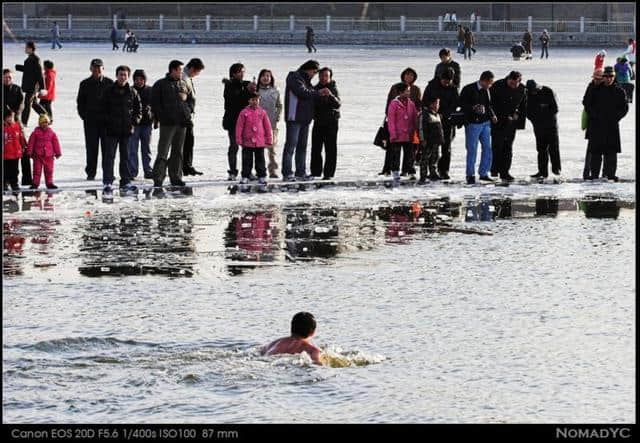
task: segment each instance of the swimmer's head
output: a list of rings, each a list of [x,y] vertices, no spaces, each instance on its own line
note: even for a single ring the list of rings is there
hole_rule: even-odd
[[[307,338],[313,335],[315,331],[316,327],[316,322],[313,314],[306,312],[300,312],[295,314],[291,322],[291,334],[303,338]]]

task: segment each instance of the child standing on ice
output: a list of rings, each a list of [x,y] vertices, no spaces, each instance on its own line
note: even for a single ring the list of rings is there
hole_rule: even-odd
[[[5,107],[4,115],[3,153],[4,167],[3,188],[6,192],[10,186],[13,191],[20,190],[18,180],[18,166],[19,160],[22,156],[22,151],[27,145],[22,129],[19,123],[15,120],[13,111]]]
[[[264,151],[266,146],[272,145],[272,130],[270,121],[266,111],[259,106],[259,94],[252,91],[249,95],[249,104],[240,113],[236,124],[235,135],[237,145],[242,146],[242,169],[241,173],[242,177],[240,183],[244,184],[248,183],[255,158],[255,166],[260,185],[266,185],[266,169]]]
[[[27,153],[33,160],[33,183],[30,189],[38,189],[43,168],[44,170],[46,187],[49,189],[57,189],[57,187],[53,182],[54,162],[54,158],[60,158],[62,154],[58,138],[54,131],[49,127],[50,119],[45,113],[39,116],[39,127],[35,128],[29,139],[27,149]]]

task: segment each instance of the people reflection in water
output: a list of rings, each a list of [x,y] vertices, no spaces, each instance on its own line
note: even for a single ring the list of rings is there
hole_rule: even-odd
[[[251,211],[232,217],[226,229],[224,238],[226,250],[225,259],[236,262],[229,266],[229,271],[234,274],[238,274],[247,268],[255,268],[259,262],[266,263],[274,263],[277,250],[277,243],[278,231],[275,211]],[[253,266],[247,262],[257,263]]]
[[[556,198],[540,198],[536,199],[535,206],[535,216],[544,216],[555,217],[558,215],[559,205],[559,200]]]
[[[618,199],[607,196],[587,196],[587,198],[579,202],[579,207],[584,213],[586,218],[608,218],[617,219],[620,212],[620,205]]]
[[[296,261],[300,259],[329,258],[335,257],[339,252],[339,242],[338,211],[334,208],[316,208],[284,207],[283,212],[286,221],[285,236],[285,241],[288,260]]]
[[[159,214],[151,214],[147,211],[134,213],[111,212],[92,214],[85,218],[85,231],[82,236],[80,249],[83,263],[79,270],[81,274],[94,277],[106,275],[133,275],[156,274],[178,277],[189,277],[193,275],[196,258],[192,232],[193,226],[193,215],[191,210],[173,209],[168,212]]]
[[[20,220],[11,220],[3,222],[3,275],[10,276],[23,275],[22,258],[23,248],[26,240],[22,233]]]

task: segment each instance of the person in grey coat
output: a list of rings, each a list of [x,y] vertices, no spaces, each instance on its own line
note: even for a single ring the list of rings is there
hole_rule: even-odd
[[[59,49],[62,49],[62,46],[60,42],[60,30],[59,26],[56,21],[53,21],[53,26],[51,30],[52,36],[52,50],[54,50],[57,45]]]
[[[258,79],[258,92],[260,96],[260,106],[266,111],[269,118],[272,129],[272,145],[267,146],[269,158],[268,166],[269,178],[278,178],[277,172],[278,166],[276,159],[275,147],[277,143],[278,129],[277,124],[280,120],[283,108],[279,91],[275,85],[275,80],[271,71],[267,69],[262,69],[259,74]]]

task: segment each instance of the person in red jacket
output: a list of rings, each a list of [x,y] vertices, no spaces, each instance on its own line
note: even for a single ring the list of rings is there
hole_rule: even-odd
[[[598,52],[594,60],[594,70],[604,69],[605,58],[606,56],[606,52],[604,49],[599,51]]]
[[[22,156],[22,152],[27,144],[21,127],[19,123],[15,121],[15,114],[13,110],[5,107],[4,116],[3,161],[4,168],[3,183],[3,190],[8,190],[9,186],[15,191],[20,189],[18,181],[18,166],[19,160]]]
[[[45,182],[48,189],[57,189],[57,187],[53,182],[54,162],[54,158],[61,158],[61,150],[57,135],[49,126],[50,120],[47,114],[42,114],[39,118],[39,127],[35,128],[28,141],[27,152],[29,156],[33,158],[33,184],[29,189],[37,189],[39,186],[42,169],[44,169],[45,178]]]
[[[55,99],[56,71],[53,62],[49,60],[43,62],[44,70],[45,90],[40,92],[39,97],[40,99],[39,103],[49,116],[53,124],[52,103]]]

